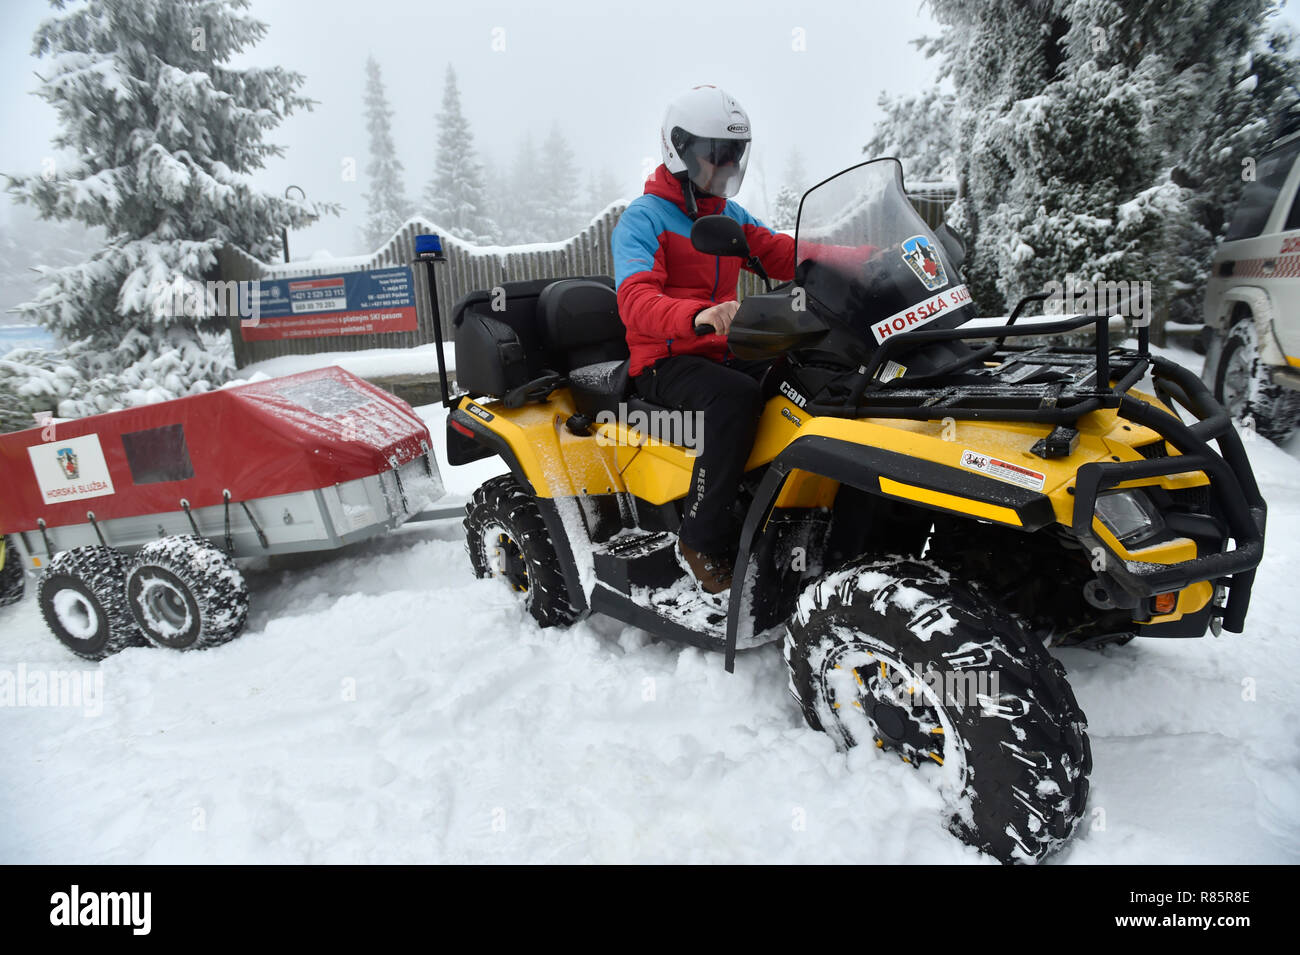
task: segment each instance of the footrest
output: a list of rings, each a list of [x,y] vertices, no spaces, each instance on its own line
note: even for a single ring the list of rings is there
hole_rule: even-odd
[[[631,595],[633,587],[659,588],[667,586],[684,575],[675,555],[677,536],[667,531],[624,535],[598,546],[593,555],[595,572],[598,579],[624,594]]]

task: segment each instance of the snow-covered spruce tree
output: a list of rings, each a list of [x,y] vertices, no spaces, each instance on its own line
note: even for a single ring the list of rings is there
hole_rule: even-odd
[[[55,266],[70,265],[87,258],[103,245],[105,236],[101,228],[87,228],[81,223],[40,219],[36,210],[29,205],[9,205],[7,212],[8,221],[0,221],[0,325],[15,321],[22,325],[20,317],[4,314],[33,298],[39,292],[40,280],[34,269],[40,265]]]
[[[797,148],[792,148],[787,160],[782,184],[773,202],[769,225],[780,230],[793,230],[796,226],[800,202],[809,185],[802,158]]]
[[[364,98],[367,130],[369,135],[369,159],[366,169],[368,179],[367,202],[367,219],[363,231],[363,240],[367,251],[378,250],[410,216],[411,208],[403,183],[403,165],[397,157],[392,134],[392,111],[389,105],[378,62],[371,55],[366,62],[367,81]]]
[[[525,133],[520,142],[511,165],[509,175],[503,184],[502,192],[508,199],[508,207],[501,222],[502,228],[502,242],[509,244],[521,244],[540,241],[543,237],[542,206],[543,181],[536,147],[531,133]]]
[[[796,226],[801,194],[788,184],[783,183],[779,189],[773,202],[770,220],[767,224],[772,228],[779,230],[793,230]]]
[[[454,236],[470,242],[486,244],[494,242],[500,230],[488,215],[481,167],[476,157],[470,125],[463,113],[454,69],[448,65],[441,111],[436,116],[438,132],[434,170],[423,196],[424,211],[431,220]]]
[[[590,211],[587,219],[593,218],[612,203],[623,198],[623,191],[617,180],[608,167],[604,166],[598,171],[592,170],[588,176],[587,199],[587,207]]]
[[[229,243],[264,259],[276,254],[279,229],[305,225],[317,217],[303,205],[253,189],[246,175],[283,150],[262,138],[287,115],[312,103],[297,93],[304,77],[280,68],[233,68],[229,61],[266,34],[266,25],[246,15],[247,0],[87,0],[79,3],[54,3],[60,14],[41,23],[34,36],[34,54],[49,63],[36,93],[56,109],[61,127],[53,145],[70,156],[52,175],[9,175],[8,189],[17,201],[32,203],[44,218],[71,219],[106,230],[107,244],[82,264],[47,271],[45,287],[21,311],[69,342],[82,342],[66,356],[86,390],[58,402],[59,414],[78,415],[201,391],[225,380],[232,368],[229,353],[212,334],[225,326],[193,284],[213,276],[218,249]]]
[[[872,137],[863,150],[868,158],[891,156],[901,160],[906,185],[923,182],[949,182],[954,180],[956,160],[955,138],[955,96],[943,93],[937,85],[916,93],[897,95],[882,93],[876,102],[886,115],[874,128]]]
[[[484,188],[484,215],[497,227],[492,240],[498,244],[509,244],[508,234],[509,230],[508,225],[512,213],[507,175],[486,151],[479,161],[482,181],[486,184],[492,184],[492,188]]]
[[[957,175],[962,197],[949,212],[949,221],[973,242],[966,275],[982,311],[996,311],[1051,282],[1119,280],[1152,282],[1157,310],[1196,298],[1223,214],[1240,189],[1241,159],[1261,149],[1274,129],[1279,95],[1293,84],[1295,68],[1281,43],[1270,47],[1264,22],[1273,0],[1187,0],[1178,4],[1152,4],[1135,0],[994,0],[976,5],[961,0],[933,0],[934,15],[946,30],[926,45],[957,94]]]
[[[579,177],[572,150],[558,124],[553,124],[541,147],[540,168],[539,224],[541,231],[540,238],[550,241],[557,241],[571,237],[585,224],[586,217],[579,189]]]

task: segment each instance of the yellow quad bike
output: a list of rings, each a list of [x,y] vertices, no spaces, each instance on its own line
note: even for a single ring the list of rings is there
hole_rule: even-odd
[[[15,541],[7,537],[0,537],[0,608],[18,602],[22,598],[25,588],[25,574],[20,553]]]
[[[454,466],[497,454],[510,471],[481,485],[466,508],[467,550],[476,575],[504,577],[542,626],[565,626],[591,612],[608,615],[669,640],[717,650],[731,671],[737,650],[783,638],[791,691],[809,725],[846,747],[874,744],[933,776],[949,805],[949,829],[1002,861],[1039,861],[1067,842],[1085,810],[1091,758],[1084,715],[1050,646],[1119,644],[1137,636],[1174,638],[1241,630],[1263,545],[1265,506],[1230,418],[1194,374],[1149,352],[1143,328],[1136,349],[1110,347],[1106,316],[1084,316],[1025,327],[1011,320],[991,328],[961,327],[973,314],[952,236],[937,237],[906,201],[899,164],[890,158],[856,166],[809,190],[800,207],[794,283],[744,298],[728,336],[740,359],[770,358],[761,423],[733,509],[740,528],[734,583],[725,604],[701,594],[678,561],[674,545],[693,464],[688,417],[638,399],[627,381],[627,351],[611,279],[603,277],[517,282],[467,295],[455,308],[457,396],[448,396],[448,459]],[[681,224],[702,253],[741,256],[762,275],[735,220],[719,215]],[[1096,326],[1096,348],[1009,344],[1026,335],[1052,335]],[[438,238],[425,235],[416,245],[433,284]],[[1149,372],[1155,395],[1135,390]]]

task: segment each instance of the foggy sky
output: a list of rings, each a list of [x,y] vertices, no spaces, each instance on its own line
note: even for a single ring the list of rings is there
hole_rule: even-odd
[[[791,146],[797,146],[813,181],[857,161],[878,115],[877,95],[918,90],[932,83],[934,66],[908,42],[939,31],[920,0],[826,0],[797,4],[787,0],[613,2],[609,0],[549,0],[533,3],[420,3],[409,0],[254,0],[250,12],[270,27],[265,39],[245,55],[248,63],[283,66],[306,74],[305,93],[320,102],[313,112],[294,115],[268,138],[286,146],[286,155],[255,175],[258,185],[278,192],[291,183],[303,187],[309,198],[341,202],[346,213],[290,235],[295,259],[325,248],[339,255],[359,251],[356,230],[364,213],[366,146],[362,100],[365,58],[372,52],[381,64],[394,114],[394,136],[410,196],[418,198],[432,169],[435,128],[447,63],[454,65],[480,155],[505,174],[525,129],[539,143],[557,120],[574,150],[582,176],[606,166],[630,195],[638,193],[644,167],[659,160],[657,131],[666,101],[697,83],[715,83],[734,95],[750,112],[755,145],[741,201],[761,213],[780,185]],[[56,127],[53,110],[31,93],[42,62],[30,56],[32,31],[51,10],[42,0],[0,0],[4,29],[0,37],[0,171],[38,171]],[[357,181],[342,179],[346,158],[356,159]],[[493,37],[504,39],[505,50],[493,51]],[[1294,5],[1284,15],[1296,22]]]

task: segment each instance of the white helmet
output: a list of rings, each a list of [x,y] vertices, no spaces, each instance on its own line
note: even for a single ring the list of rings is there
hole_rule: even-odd
[[[750,143],[750,123],[747,114],[735,99],[722,90],[712,85],[701,85],[694,88],[671,101],[666,111],[661,130],[661,144],[666,168],[672,175],[684,175],[704,194],[719,197],[732,197],[738,193],[745,173]]]

